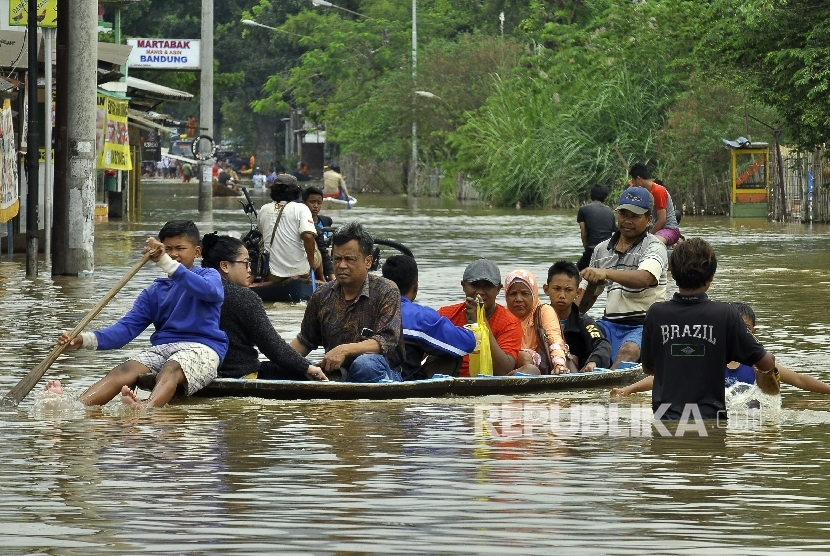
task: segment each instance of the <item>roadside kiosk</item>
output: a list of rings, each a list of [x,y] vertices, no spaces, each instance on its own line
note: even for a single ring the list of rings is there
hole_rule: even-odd
[[[731,158],[731,191],[730,214],[731,218],[767,218],[768,212],[769,184],[769,143],[753,142],[741,137],[734,141],[723,140],[730,152]]]

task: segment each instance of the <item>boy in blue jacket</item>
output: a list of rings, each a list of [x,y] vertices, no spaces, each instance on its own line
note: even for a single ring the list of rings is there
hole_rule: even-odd
[[[137,297],[132,308],[116,323],[104,329],[83,333],[71,341],[68,333],[61,334],[58,344],[66,344],[68,350],[87,349],[118,349],[132,341],[151,324],[156,328],[150,339],[152,347],[112,369],[108,374],[85,391],[78,399],[86,405],[104,405],[120,392],[123,404],[134,407],[161,407],[171,400],[180,384],[190,396],[216,377],[218,367],[228,348],[228,337],[219,327],[220,308],[225,295],[219,273],[215,269],[194,267],[194,260],[201,255],[199,231],[193,221],[175,220],[165,224],[159,233],[159,239],[148,238],[143,253],[150,253],[152,261],[169,276],[157,279]],[[148,399],[142,402],[133,390],[139,376],[149,372],[157,375],[156,385]],[[49,381],[46,391],[61,393],[60,381]]]
[[[448,318],[440,316],[436,310],[429,307],[414,303],[418,288],[418,267],[414,258],[404,255],[393,255],[386,260],[382,267],[382,275],[396,284],[401,294],[401,307],[405,355],[401,373],[403,380],[416,380],[430,378],[432,373],[423,368],[421,363],[426,354],[441,359],[447,358],[450,367],[459,368],[462,357],[475,349],[476,341],[473,331],[454,325]]]

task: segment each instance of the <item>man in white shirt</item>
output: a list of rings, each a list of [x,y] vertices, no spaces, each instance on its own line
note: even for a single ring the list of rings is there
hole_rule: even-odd
[[[270,281],[278,283],[293,277],[308,277],[310,271],[315,265],[316,230],[310,210],[306,205],[298,201],[300,188],[295,177],[288,174],[282,174],[277,176],[269,194],[274,202],[264,205],[260,210],[258,216],[258,225],[270,253]]]
[[[255,170],[252,180],[256,189],[264,189],[266,182],[266,177],[259,166]]]

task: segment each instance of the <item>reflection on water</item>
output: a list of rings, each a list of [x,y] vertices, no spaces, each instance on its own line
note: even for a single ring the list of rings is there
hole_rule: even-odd
[[[31,394],[18,409],[0,412],[0,544],[3,553],[295,553],[378,552],[551,554],[565,552],[641,554],[709,550],[732,554],[827,551],[828,502],[824,483],[830,469],[825,447],[830,438],[830,398],[784,387],[782,410],[707,429],[707,436],[666,437],[623,420],[628,436],[611,436],[602,418],[576,423],[587,415],[634,415],[651,404],[648,393],[611,401],[604,389],[511,397],[428,399],[386,402],[270,401],[251,399],[187,400],[153,412],[124,411],[117,403],[85,411]],[[710,295],[721,300],[741,299],[752,304],[758,315],[759,337],[785,364],[830,382],[826,349],[830,279],[827,228],[684,218],[684,234],[709,238],[719,254],[719,271]],[[581,246],[573,212],[495,210],[437,200],[365,197],[355,210],[330,212],[336,223],[359,218],[375,236],[399,240],[415,252],[420,268],[419,301],[436,306],[459,301],[462,268],[474,257],[488,255],[506,272],[524,266],[543,278],[551,261],[578,258]],[[0,261],[0,356],[4,364],[0,387],[5,392],[46,355],[59,331],[71,329],[138,257],[143,240],[171,217],[197,219],[202,231],[245,232],[248,222],[235,199],[215,199],[211,221],[199,217],[194,186],[146,186],[140,221],[99,223],[96,229],[96,272],[92,277],[25,280],[22,255]],[[147,332],[122,351],[64,355],[48,372],[78,392],[149,341]],[[159,272],[150,265],[141,271],[92,323],[100,327],[117,319]],[[275,304],[266,309],[280,332],[291,338],[298,330],[303,306]],[[496,435],[476,421],[477,416],[506,408],[524,425]],[[550,425],[555,408],[560,429]]]

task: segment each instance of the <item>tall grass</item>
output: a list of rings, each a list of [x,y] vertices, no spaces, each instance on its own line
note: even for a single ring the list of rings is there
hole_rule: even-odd
[[[620,185],[626,176],[628,166],[635,161],[648,161],[657,155],[657,134],[663,123],[666,94],[657,83],[645,77],[631,75],[625,67],[611,69],[601,78],[584,78],[570,83],[545,79],[518,78],[507,81],[496,78],[495,92],[484,107],[471,117],[452,139],[460,154],[462,170],[469,172],[482,195],[498,205],[511,205],[518,202],[530,206],[559,207],[576,206],[583,200],[590,185],[597,182]]]

